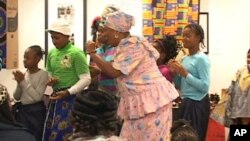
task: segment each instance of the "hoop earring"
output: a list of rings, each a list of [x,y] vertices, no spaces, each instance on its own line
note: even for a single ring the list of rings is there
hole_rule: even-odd
[[[115,35],[114,38],[117,39],[118,37],[118,35]]]

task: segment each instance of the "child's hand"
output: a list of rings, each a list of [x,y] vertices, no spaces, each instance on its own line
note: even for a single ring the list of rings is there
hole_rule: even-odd
[[[50,86],[52,86],[59,82],[59,79],[55,77],[50,77],[48,81],[47,80],[47,85]]]
[[[172,59],[170,59],[167,64],[166,64],[170,72],[175,75],[176,74],[177,74],[176,68],[174,66],[176,65],[174,65],[176,61]]]
[[[14,75],[14,79],[19,83],[23,81],[25,76],[25,74],[18,70],[14,71],[11,73]]]
[[[177,61],[170,61],[168,64],[168,66],[171,72],[176,73],[184,77],[186,77],[188,74],[187,70],[182,66],[182,64]]]

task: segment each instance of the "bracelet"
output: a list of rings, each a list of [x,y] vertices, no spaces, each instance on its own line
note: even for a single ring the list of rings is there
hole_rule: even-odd
[[[96,50],[93,51],[87,52],[85,53],[89,54],[96,53]]]

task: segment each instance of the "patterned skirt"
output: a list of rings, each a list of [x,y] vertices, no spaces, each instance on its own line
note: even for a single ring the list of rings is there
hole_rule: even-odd
[[[43,141],[64,141],[67,137],[73,133],[73,127],[69,120],[69,115],[74,101],[75,95],[70,95],[62,99],[54,101],[51,101],[48,106],[48,110],[47,117],[46,117],[44,130]]]
[[[172,103],[169,103],[155,112],[153,113],[147,114],[143,117],[138,119],[125,119],[123,125],[120,137],[127,139],[127,141],[165,141],[169,140],[170,130],[170,129],[172,125]]]

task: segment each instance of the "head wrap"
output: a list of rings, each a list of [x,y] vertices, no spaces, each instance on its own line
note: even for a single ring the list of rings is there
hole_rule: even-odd
[[[103,11],[101,16],[103,17],[101,18],[106,18],[108,14],[115,12],[120,11],[120,9],[114,5],[111,4],[111,5],[106,6]]]
[[[50,27],[45,31],[49,32],[53,31],[51,32],[57,32],[62,34],[65,35],[71,36],[72,32],[71,34],[71,28],[69,23],[66,19],[62,18],[59,19],[52,23]]]
[[[4,86],[0,84],[0,105],[4,104],[2,103],[7,99],[8,91],[7,93],[7,88]]]
[[[128,32],[134,24],[134,17],[130,15],[123,12],[116,12],[112,13],[108,15],[107,15],[104,25],[110,28],[120,32]]]

